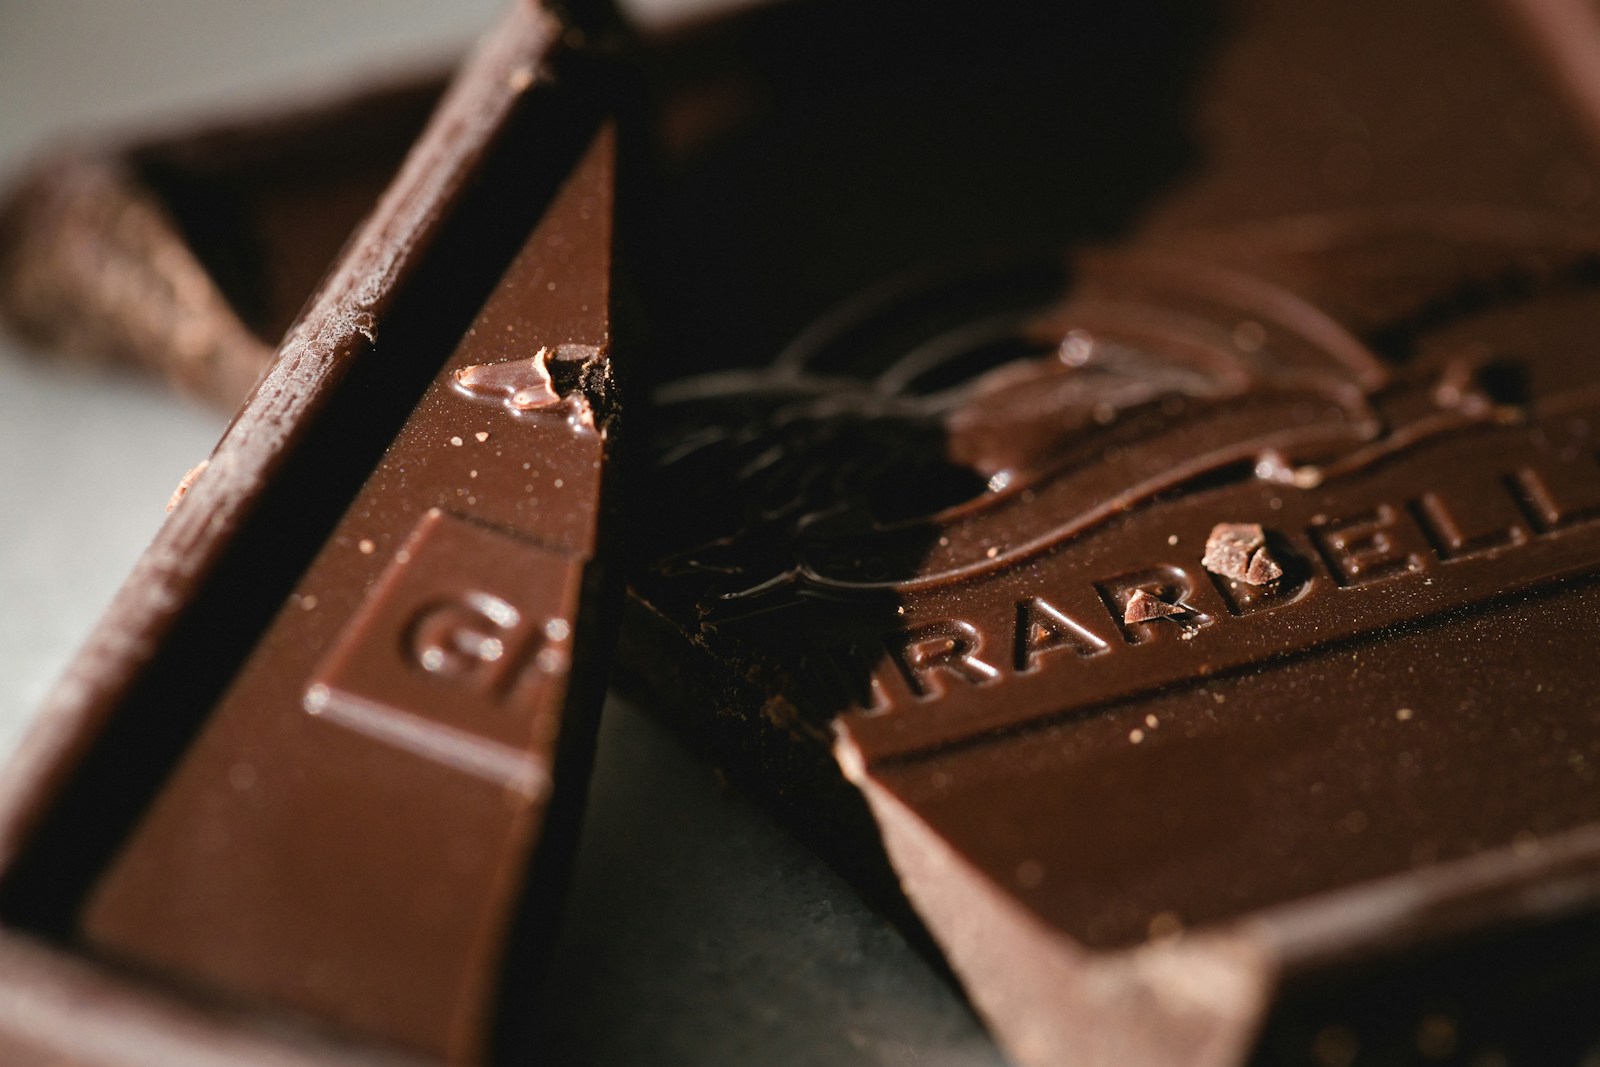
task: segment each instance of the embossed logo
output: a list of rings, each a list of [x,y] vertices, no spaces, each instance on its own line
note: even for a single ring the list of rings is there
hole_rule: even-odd
[[[665,532],[661,593],[693,598],[708,628],[731,639],[789,612],[844,664],[828,677],[871,670],[871,687],[847,686],[823,702],[866,711],[854,732],[898,708],[938,709],[942,740],[1107,700],[1467,605],[1597,566],[1600,546],[1600,466],[1589,427],[1600,426],[1600,387],[1569,354],[1600,312],[1600,257],[1557,225],[1513,217],[1415,215],[1305,219],[1192,246],[1095,256],[966,282],[905,287],[804,337],[774,371],[682,382],[662,397],[679,430],[665,434],[656,461],[666,483],[727,484],[730,506]],[[1272,546],[1254,582],[1206,569],[1207,536],[1217,525],[1261,528]],[[892,601],[897,616],[876,636],[830,634],[866,606]],[[927,740],[881,727],[883,751]],[[973,696],[1008,678],[1005,702]]]
[[[304,701],[308,712],[418,755],[491,780],[532,798],[542,795],[549,779],[543,752],[552,741],[565,688],[571,634],[569,620],[580,571],[574,561],[435,509],[426,515],[314,675]]]

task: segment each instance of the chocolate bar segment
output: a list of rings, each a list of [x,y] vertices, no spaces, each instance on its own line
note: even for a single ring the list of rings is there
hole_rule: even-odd
[[[482,1062],[500,1040],[499,993],[532,980],[552,930],[576,830],[618,587],[605,579],[607,487],[616,399],[610,372],[614,146],[593,57],[570,47],[566,24],[537,5],[518,5],[468,64],[367,224],[343,256],[63,684],[8,784],[0,907],[8,938],[45,939],[57,954],[115,963],[111,985],[131,997],[171,998],[330,1050],[353,1043],[453,1062]],[[519,409],[467,387],[471,367],[546,382],[551,402]]]
[[[557,763],[563,733],[593,729],[568,715],[576,641],[601,639],[579,617],[596,591],[587,566],[594,559],[607,431],[611,143],[597,140],[307,571],[85,903],[80,923],[84,942],[109,954],[326,1017],[424,1051],[474,1054],[484,1034],[509,917],[520,895],[524,857],[537,847],[557,773],[582,777],[582,769]],[[582,343],[590,352],[553,405],[526,413],[462,390],[457,372],[477,364],[531,368],[559,343]]]
[[[627,662],[653,694],[690,693],[678,716],[732,773],[865,880],[884,877],[864,847],[879,836],[896,880],[1002,1043],[1020,1063],[1244,1063],[1279,999],[1413,964],[1407,953],[1471,936],[1476,960],[1526,961],[1529,929],[1595,909],[1594,718],[1583,649],[1598,605],[1596,364],[1587,335],[1600,311],[1600,250],[1583,116],[1566,107],[1490,5],[1261,3],[1232,5],[1196,36],[1189,12],[1136,4],[1112,17],[1132,71],[1163,31],[1197,48],[1177,169],[1130,119],[1127,156],[1058,153],[1082,167],[1130,167],[1146,202],[1105,199],[1112,238],[1072,217],[1028,174],[1006,193],[917,165],[928,143],[909,108],[903,145],[920,203],[938,202],[954,270],[916,270],[934,237],[887,226],[871,257],[904,257],[895,281],[822,300],[774,367],[681,380],[662,389],[654,443],[662,527],[638,569]],[[863,267],[837,232],[797,237],[793,267],[731,282],[794,294]],[[1029,207],[1065,253],[995,256],[957,233],[991,218],[996,238]],[[1314,1019],[1292,1054],[1310,1063],[1324,1023],[1379,1048],[1379,1026],[1332,995],[1284,1005]],[[1058,84],[1055,106],[1154,113],[1135,78],[1091,102]],[[859,188],[838,191],[845,213],[903,221],[914,208]],[[730,487],[711,508],[680,516],[664,503],[708,481]],[[1237,574],[1207,550],[1217,530],[1252,531]],[[1435,1013],[1421,988],[1387,1022],[1411,1036]],[[706,166],[710,182],[736,150],[721,144]],[[1573,1020],[1558,1040],[1581,1044],[1592,1025]],[[671,302],[668,321],[710,306]]]

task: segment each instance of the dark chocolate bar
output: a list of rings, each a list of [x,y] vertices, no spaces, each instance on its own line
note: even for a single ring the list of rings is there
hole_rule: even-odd
[[[633,483],[632,613],[619,663],[626,682],[908,924],[901,889],[1002,1043],[1021,1063],[1577,1063],[1597,1037],[1586,1010],[1599,988],[1592,762],[1600,759],[1585,654],[1596,615],[1600,457],[1592,438],[1599,375],[1586,337],[1600,307],[1600,223],[1588,138],[1600,123],[1589,71],[1600,33],[1579,3],[1136,3],[923,7],[913,36],[900,12],[818,2],[764,10],[637,53],[654,170],[634,189],[637,303],[656,345],[648,472]],[[232,912],[191,927],[221,882],[193,881],[193,910],[173,911],[156,873],[196,862],[208,846],[187,832],[209,805],[237,806],[237,743],[223,726],[203,732],[112,863],[96,862],[92,893],[13,913],[31,928],[221,989],[381,1031],[399,1025],[216,950],[252,934]],[[427,595],[407,564],[393,564],[339,640],[314,632],[330,566],[318,558],[268,640],[305,668],[290,673],[307,718],[520,790],[531,774],[498,750],[373,713],[406,704],[407,674],[364,643],[372,633],[439,663],[493,664],[495,604],[440,615],[449,643],[397,626],[393,604]],[[507,361],[461,353],[425,398],[520,420],[606,409],[593,340],[565,338]],[[413,543],[544,588],[483,526],[422,512]],[[413,1046],[457,1039],[442,998],[403,1022]],[[278,861],[276,844],[236,855],[247,890]],[[382,954],[353,953],[361,994],[380,987]],[[521,498],[509,482],[482,497],[497,509]],[[352,796],[398,788],[386,773]],[[429,430],[408,423],[400,453]]]
[[[616,398],[610,368],[614,142],[596,62],[561,17],[522,3],[484,40],[317,294],[47,707],[0,797],[0,942],[19,963],[0,978],[5,997],[37,996],[37,1012],[0,1017],[0,1039],[29,1050],[27,1062],[123,1063],[96,1030],[36,1022],[90,1000],[127,1042],[241,1063],[429,1060],[474,1063],[513,1047],[527,1021],[498,1011],[502,994],[526,999],[548,950],[573,845],[620,585],[608,575],[608,490]],[[250,294],[277,308],[271,287],[249,283]]]
[[[750,61],[773,124],[727,134],[699,158],[666,155],[662,258],[726,196],[738,221],[698,239],[718,251],[700,272],[648,275],[642,288],[669,349],[730,370],[666,384],[653,414],[650,540],[641,547],[621,662],[641,700],[667,706],[733,776],[876,891],[901,887],[999,1040],[1020,1064],[1240,1064],[1262,1039],[1264,1062],[1574,1062],[1600,1035],[1591,1019],[1559,1013],[1600,986],[1593,942],[1550,954],[1600,913],[1594,763],[1600,751],[1587,650],[1600,609],[1599,367],[1589,335],[1600,311],[1600,243],[1587,113],[1560,96],[1547,54],[1508,47],[1522,14],[1481,4],[1261,3],[1085,6],[1071,48],[1019,4],[895,50],[896,23],[853,13],[848,58],[809,73],[761,51]],[[806,56],[795,11],[765,45]],[[766,370],[738,366],[752,337],[779,358]]]

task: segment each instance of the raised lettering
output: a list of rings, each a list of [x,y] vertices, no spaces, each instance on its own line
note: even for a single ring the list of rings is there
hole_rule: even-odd
[[[1449,561],[1477,555],[1508,546],[1522,544],[1528,536],[1521,526],[1513,522],[1490,529],[1468,532],[1459,520],[1456,513],[1437,492],[1426,492],[1410,503],[1414,517],[1441,561]]]
[[[1513,496],[1538,533],[1551,533],[1600,518],[1600,474],[1593,459],[1591,455],[1580,462],[1566,463],[1543,469],[1523,467],[1509,477],[1508,482]]]
[[[1374,509],[1350,517],[1317,524],[1309,528],[1308,532],[1334,577],[1343,586],[1353,586],[1420,570],[1422,562],[1398,543],[1395,528],[1398,514],[1389,505],[1380,505]]]
[[[429,604],[417,611],[408,627],[403,656],[433,676],[478,683],[487,689],[498,688],[509,659],[506,638],[521,620],[520,614],[507,602],[490,594],[474,592],[453,600]]]
[[[1191,602],[1196,588],[1187,573],[1177,566],[1163,565],[1123,575],[1097,584],[1097,589],[1115,625],[1127,644],[1138,645],[1157,638],[1163,631],[1174,630],[1189,636],[1214,620]],[[1130,602],[1141,593],[1177,610],[1141,621],[1127,622]]]
[[[891,657],[898,666],[913,694],[922,700],[943,694],[938,676],[947,675],[970,684],[981,684],[998,678],[1000,672],[979,657],[984,640],[977,628],[962,620],[943,620],[925,624],[889,637],[885,642]]]
[[[1015,635],[1015,666],[1018,671],[1033,670],[1042,654],[1061,649],[1070,649],[1081,659],[1108,651],[1107,643],[1076,621],[1040,597],[1032,597],[1017,604],[1017,621]]]

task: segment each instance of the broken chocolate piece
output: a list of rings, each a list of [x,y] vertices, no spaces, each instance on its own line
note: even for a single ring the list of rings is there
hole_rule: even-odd
[[[443,75],[430,75],[275,114],[238,116],[185,134],[61,151],[35,163],[0,203],[0,321],[32,346],[72,356],[140,367],[231,412],[265,371],[280,340],[357,222],[371,209],[444,90]]]
[[[0,946],[28,941],[48,963],[8,978],[89,969],[107,1013],[154,1000],[218,1022],[243,1019],[267,1052],[247,1062],[297,1062],[304,1045],[339,1063],[356,1044],[373,1063],[401,1054],[472,1064],[513,1047],[525,1013],[502,1017],[499,996],[528,997],[552,935],[585,785],[618,585],[606,575],[613,406],[609,380],[614,145],[594,64],[557,15],[520,3],[475,53],[356,240],[351,243],[44,712],[26,758],[9,773],[0,811]],[[571,344],[588,356],[571,382],[586,416],[482,404],[456,387],[460,369]],[[56,1057],[95,1066],[112,1060],[9,1017],[0,1021],[0,1045],[16,1036]],[[174,1061],[215,1056],[204,1032],[159,1022]],[[90,986],[67,982],[51,996],[72,998]],[[559,86],[520,76],[546,70]]]
[[[574,679],[574,661],[604,639],[582,615],[603,610],[593,600],[607,427],[575,424],[558,413],[492,417],[457,392],[461,369],[502,345],[527,350],[547,335],[574,336],[604,351],[607,339],[610,140],[602,137],[576,168],[452,356],[313,560],[140,821],[91,888],[78,920],[81,939],[101,952],[265,1003],[287,1005],[437,1056],[474,1057],[483,1052],[500,961],[523,879],[509,875],[556,827],[546,827],[558,776],[583,783],[583,753],[600,693]],[[290,909],[278,881],[292,873],[299,902]],[[305,833],[306,811],[317,811],[318,834]],[[427,818],[403,800],[426,796]],[[356,549],[363,536],[378,545],[371,555]],[[554,909],[551,897],[526,905]],[[487,442],[470,431],[491,426]]]
[[[1266,585],[1282,577],[1283,569],[1270,555],[1266,548],[1257,550],[1251,557],[1250,563],[1243,580],[1252,585]]]
[[[1201,565],[1212,573],[1222,577],[1255,585],[1266,585],[1282,577],[1283,569],[1272,556],[1262,526],[1252,523],[1219,523],[1209,533]]]
[[[700,191],[686,162],[684,201],[736,186],[757,206],[804,201],[812,218],[874,222],[801,231],[777,219],[783,253],[694,279],[644,277],[643,292],[667,339],[715,367],[733,364],[737,345],[768,338],[776,364],[673,382],[658,393],[646,544],[620,663],[641,698],[663,704],[720,764],[868,888],[901,887],[1001,1044],[1022,1064],[1243,1064],[1266,1033],[1272,1062],[1329,1062],[1327,1049],[1388,1048],[1386,1033],[1442,1033],[1432,996],[1453,988],[1433,952],[1511,987],[1553,927],[1600,915],[1592,766],[1599,743],[1583,649],[1600,605],[1600,364],[1588,339],[1600,310],[1600,230],[1592,197],[1553,198],[1551,152],[1589,189],[1597,177],[1576,117],[1506,42],[1498,9],[1429,0],[1397,7],[1256,1],[1199,28],[1160,4],[1100,11],[1094,38],[1115,70],[1183,71],[1196,112],[1151,121],[1150,87],[1108,75],[1125,140],[1059,136],[1046,115],[1013,145],[972,115],[1014,117],[1042,96],[1065,115],[1077,98],[1041,63],[1027,92],[985,86],[987,109],[940,111],[934,133],[906,106],[896,142],[881,98],[780,96],[788,121],[899,160],[918,180],[882,190],[778,173],[725,133]],[[1571,1018],[1555,1033],[1511,1011],[1501,1047],[1542,1063],[1541,1049],[1593,1044],[1595,1024]],[[1028,213],[1064,255],[985,259],[969,251]],[[1271,528],[1228,566],[1238,577],[1207,571],[1195,546],[1244,516]],[[1392,971],[1427,977],[1375,1010],[1350,993]],[[996,178],[929,164],[940,146],[976,143]],[[725,236],[686,209],[704,246],[747,247],[769,236],[752,224]],[[1492,403],[1462,402],[1462,383],[1484,383],[1510,365],[1517,383]],[[1105,214],[1091,223],[1063,206],[1105,174],[1122,180],[1087,199]],[[1062,170],[1028,152],[1039,141],[1056,146]],[[969,20],[958,25],[975,55],[988,44]],[[741,157],[755,177],[744,187],[723,169]],[[921,266],[938,252],[966,260],[940,272]],[[1156,63],[1151,41],[1186,42]]]
[[[1188,612],[1184,607],[1160,599],[1144,589],[1137,589],[1127,602],[1123,615],[1123,621],[1130,624],[1148,622],[1156,619],[1181,616]]]

